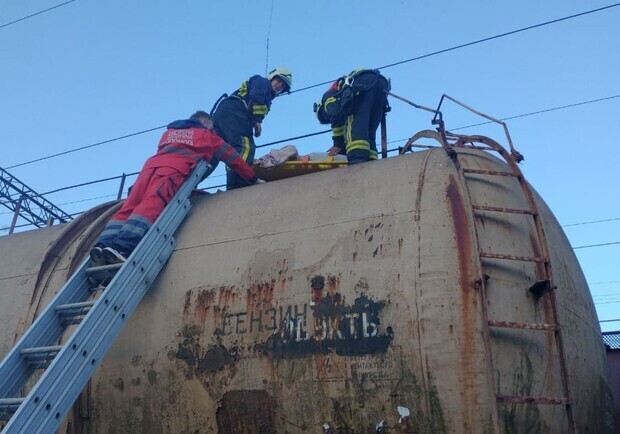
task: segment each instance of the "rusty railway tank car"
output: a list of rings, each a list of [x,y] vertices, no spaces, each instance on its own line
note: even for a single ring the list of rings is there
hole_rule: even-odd
[[[579,432],[611,433],[611,406],[605,355],[592,299],[578,263],[561,228],[541,198],[533,192],[547,249],[541,253],[540,235],[530,215],[496,210],[529,208],[518,178],[511,176],[487,176],[488,172],[507,173],[507,163],[484,151],[454,147],[459,163],[440,147],[374,162],[197,198],[191,213],[177,234],[177,249],[76,403],[63,428],[63,433],[367,433],[371,432],[472,433],[571,432],[571,418]],[[0,237],[0,356],[4,356],[87,252],[112,209],[103,206],[67,225]],[[553,269],[553,287],[544,292],[546,263]],[[538,324],[544,329],[499,326],[509,324]],[[564,380],[569,387],[571,406],[566,406]],[[556,397],[545,403],[522,397]],[[486,257],[484,251],[505,254]],[[556,316],[561,333],[555,333]]]

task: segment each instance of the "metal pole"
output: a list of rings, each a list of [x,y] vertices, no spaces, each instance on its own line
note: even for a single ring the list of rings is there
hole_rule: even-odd
[[[21,207],[22,201],[24,197],[23,198],[23,194],[19,199],[14,213],[10,228],[8,233],[11,234],[13,233],[15,228]]]
[[[122,197],[125,182],[126,178],[126,174],[124,172],[122,175],[120,186],[117,197],[117,200],[120,200]]]
[[[386,119],[386,115],[385,112],[382,116],[381,123],[381,153],[382,159],[387,158],[387,136]]]

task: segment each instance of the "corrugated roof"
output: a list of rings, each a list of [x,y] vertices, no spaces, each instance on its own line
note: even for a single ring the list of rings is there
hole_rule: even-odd
[[[603,332],[602,335],[603,341],[606,347],[611,350],[619,350],[620,348],[620,331],[613,331],[611,332]]]

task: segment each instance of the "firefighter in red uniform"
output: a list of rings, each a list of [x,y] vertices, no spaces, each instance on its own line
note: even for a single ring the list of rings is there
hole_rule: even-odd
[[[212,129],[212,119],[205,111],[197,111],[189,119],[175,121],[169,124],[158,145],[158,152],[147,160],[121,209],[112,216],[90,253],[90,257],[95,265],[100,265],[123,262],[134,249],[201,159],[206,160],[212,167],[211,173],[219,161],[223,162],[249,184],[264,182],[258,179],[253,170],[232,147],[223,141]]]
[[[364,69],[359,69],[338,79],[323,96],[321,102],[315,105],[314,109],[321,124],[331,124],[333,145],[328,151],[329,155],[346,154],[349,166],[355,164],[377,159],[376,132],[382,117],[389,108],[387,101],[387,92],[390,88],[389,81],[376,70]]]
[[[262,130],[262,121],[269,111],[274,97],[285,92],[290,92],[292,84],[292,74],[289,70],[282,68],[276,68],[265,77],[256,75],[243,82],[240,88],[229,96],[225,95],[213,111],[214,126],[218,134],[228,143],[232,145],[235,149],[248,164],[252,166],[256,147],[252,136],[259,137]],[[251,185],[238,176],[234,171],[227,170],[227,190]]]

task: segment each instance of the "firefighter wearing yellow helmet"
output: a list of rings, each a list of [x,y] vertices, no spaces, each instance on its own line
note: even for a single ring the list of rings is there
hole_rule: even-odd
[[[292,74],[290,70],[283,68],[276,68],[265,77],[255,75],[244,81],[238,89],[229,96],[225,95],[212,111],[214,126],[219,136],[232,146],[250,166],[253,162],[256,148],[254,137],[259,137],[262,131],[262,122],[270,109],[273,98],[281,94],[290,92],[292,85]],[[227,190],[251,185],[240,177],[233,171],[227,171]]]

